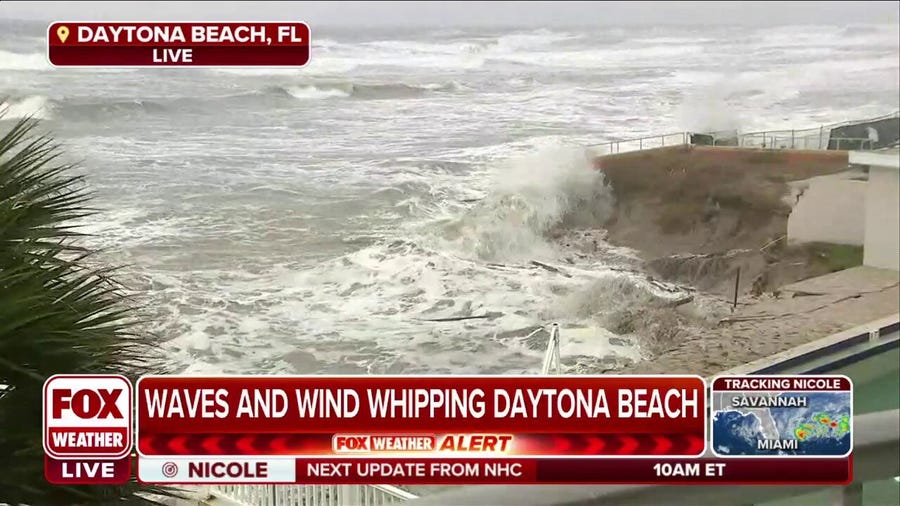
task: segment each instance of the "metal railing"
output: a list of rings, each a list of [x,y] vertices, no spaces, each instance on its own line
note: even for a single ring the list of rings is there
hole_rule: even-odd
[[[566,506],[664,504],[673,505],[715,504],[721,506],[746,506],[817,491],[822,487],[785,485],[776,486],[736,485],[683,486],[673,485],[592,485],[570,486],[541,485],[537,486],[471,486],[421,498],[412,504],[448,506],[458,504],[477,506]],[[757,361],[720,373],[728,375],[763,374],[833,374],[836,369],[900,347],[900,315],[894,314]],[[836,506],[860,506],[859,499],[864,483],[898,477],[900,473],[900,462],[896,457],[900,452],[900,409],[854,415],[853,482],[844,487],[831,487],[833,496],[830,503]],[[818,500],[809,504],[823,503]]]
[[[821,150],[829,149],[840,150],[873,150],[874,140],[867,138],[831,138],[829,130],[823,132],[807,135],[794,131],[784,131],[747,133],[738,135],[738,146],[748,148]]]
[[[205,491],[207,496],[242,506],[380,506],[397,504],[418,498],[418,496],[395,486],[384,485],[239,485],[221,484],[209,486]],[[560,339],[560,328],[558,323],[553,323],[550,328],[548,342],[541,371],[542,375],[561,374]],[[532,332],[532,336],[545,328],[543,327]]]
[[[223,502],[246,506],[380,506],[397,504],[418,498],[415,494],[389,485],[223,485],[212,485],[207,491],[208,496]]]
[[[561,374],[560,343],[560,331],[558,323],[553,323],[551,327],[550,334],[541,372],[543,375],[554,374]]]
[[[777,149],[842,150],[862,150],[873,149],[875,141],[867,137],[832,137],[832,130],[847,126],[900,118],[900,111],[877,117],[834,123],[806,129],[794,129],[772,130],[740,133],[731,132],[732,144],[739,147]],[[728,143],[727,135],[720,133],[713,136],[721,139],[723,145]]]
[[[708,145],[771,149],[842,150],[873,150],[875,141],[867,137],[831,137],[832,130],[851,125],[900,118],[900,110],[891,114],[872,118],[840,122],[807,129],[774,130],[740,133],[736,131],[704,132],[677,132],[610,141],[587,146],[597,156],[602,156],[665,147],[691,144],[695,135],[708,138]]]
[[[588,146],[597,156],[601,156],[641,150],[688,144],[690,140],[690,133],[686,132],[671,133],[619,140],[611,141]]]

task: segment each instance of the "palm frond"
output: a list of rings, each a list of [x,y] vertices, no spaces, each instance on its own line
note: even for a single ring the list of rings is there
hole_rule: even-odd
[[[78,241],[82,238],[72,221],[91,216],[92,210],[87,207],[90,196],[81,177],[73,174],[74,166],[62,161],[62,151],[52,139],[38,130],[39,122],[27,119],[14,122],[0,138],[0,385],[6,385],[0,394],[0,470],[0,504],[99,504],[136,499],[135,492],[148,489],[135,483],[119,487],[61,487],[48,484],[43,478],[42,421],[42,386],[45,379],[55,373],[122,373],[131,377],[159,370],[159,353],[156,338],[142,331],[138,312],[114,277],[116,269],[102,266],[95,253]],[[165,489],[150,489],[157,494]]]

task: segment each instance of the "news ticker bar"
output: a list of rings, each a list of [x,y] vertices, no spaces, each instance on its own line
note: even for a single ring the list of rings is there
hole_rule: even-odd
[[[820,484],[844,484],[850,482],[852,467],[849,459],[798,459],[732,460],[717,458],[689,459],[626,459],[622,460],[563,458],[394,459],[386,458],[369,459],[347,458],[314,459],[282,458],[247,458],[225,459],[203,458],[160,458],[138,457],[137,476],[140,481],[150,484],[252,483],[299,484],[359,484],[388,483],[404,485],[553,484]]]
[[[808,459],[770,458],[755,460],[740,460],[716,458],[686,459],[601,459],[565,458],[424,459],[348,458],[308,459],[285,457],[250,458],[138,457],[136,474],[139,481],[146,484],[175,485],[227,483],[254,484],[294,484],[317,485],[389,483],[404,485],[569,484],[777,484],[839,485],[849,483],[852,477],[852,459]],[[131,458],[112,461],[95,461],[89,466],[80,462],[48,458],[44,469],[48,482],[62,484],[116,484],[118,476],[131,476]]]
[[[300,67],[308,63],[310,52],[310,31],[308,25],[302,22],[234,23],[205,22],[201,23],[111,23],[55,22],[49,25],[47,34],[48,58],[52,65],[63,67],[183,67],[187,66],[206,67],[248,66],[253,67]]]
[[[139,457],[136,461],[136,476],[141,483],[165,485],[215,484],[297,484],[314,485],[391,483],[401,485],[569,484],[691,484],[842,485],[850,482],[852,477],[852,458],[834,459],[772,458],[748,460],[715,458],[680,459],[488,458],[439,459],[427,458],[343,458],[311,459],[284,457],[246,458],[174,457]],[[45,456],[45,478],[54,484],[120,484],[129,480],[132,473],[131,458],[103,461],[58,460]]]

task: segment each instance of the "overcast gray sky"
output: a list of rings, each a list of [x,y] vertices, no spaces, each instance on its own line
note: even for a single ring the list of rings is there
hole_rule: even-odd
[[[85,21],[94,20],[122,21],[177,20],[304,20],[312,25],[333,26],[349,25],[406,26],[424,25],[428,26],[529,25],[558,25],[711,24],[747,24],[763,26],[777,24],[811,24],[900,23],[900,2],[454,2],[132,2],[38,2],[1,0],[0,5],[0,18]]]

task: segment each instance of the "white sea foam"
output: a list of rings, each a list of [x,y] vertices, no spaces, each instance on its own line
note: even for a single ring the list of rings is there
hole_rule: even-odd
[[[354,58],[350,56],[346,57],[334,56],[328,54],[312,55],[309,62],[303,69],[303,75],[341,75],[349,73],[358,67],[363,61]]]
[[[285,89],[290,96],[302,100],[308,100],[323,99],[341,97],[349,97],[350,95],[347,91],[336,88],[331,88],[321,89],[311,85],[307,86],[289,87]]]
[[[699,45],[661,44],[652,46],[638,47],[627,45],[606,48],[594,49],[562,50],[547,50],[538,52],[528,51],[522,51],[494,54],[490,55],[491,59],[514,62],[528,65],[578,69],[617,68],[645,65],[655,63],[663,63],[670,64],[681,59],[693,58],[704,49]]]
[[[0,50],[0,69],[7,70],[48,70],[52,69],[47,59],[46,53],[17,53]]]
[[[222,68],[218,68],[210,69],[211,72],[226,74],[244,76],[267,76],[271,75],[278,76],[285,76],[300,75],[304,72],[300,69],[292,68],[244,68],[236,67],[232,68],[224,67]]]
[[[16,119],[29,117],[37,119],[49,119],[52,114],[53,105],[50,100],[46,97],[38,95],[34,95],[18,99],[14,99],[4,102],[0,102],[0,115],[5,119]]]
[[[777,65],[763,70],[741,71],[680,71],[673,74],[672,81],[674,87],[682,91],[682,99],[678,109],[679,121],[683,128],[694,131],[738,130],[742,129],[779,128],[773,119],[759,116],[759,110],[784,109],[789,102],[802,99],[809,93],[831,93],[850,86],[873,92],[883,89],[895,89],[900,73],[900,64],[892,57],[801,62],[790,65]],[[843,115],[828,122],[851,118]],[[796,128],[796,123],[787,122],[787,128]]]
[[[96,70],[45,72],[44,54],[1,53],[0,71],[0,88],[21,113],[49,103],[61,140],[85,163],[89,185],[99,190],[96,204],[105,211],[87,228],[116,264],[129,264],[125,281],[144,297],[175,368],[187,373],[476,373],[537,372],[546,341],[521,339],[535,327],[555,320],[564,324],[563,355],[568,364],[576,357],[638,359],[639,349],[603,330],[605,314],[672,296],[640,275],[610,270],[610,265],[635,267],[640,261],[601,244],[596,256],[585,260],[549,238],[562,223],[599,221],[612,199],[577,147],[611,139],[691,128],[806,126],[882,114],[897,109],[896,28],[839,30],[794,27],[778,32],[715,29],[689,33],[682,30],[520,30],[507,33],[464,31],[387,36],[393,40],[373,41],[366,32],[351,40],[314,38],[310,64],[302,69],[245,69],[192,72],[140,70],[132,74],[95,77]],[[458,321],[428,320],[473,316],[482,318]]]
[[[434,41],[412,40],[382,40],[359,43],[351,46],[330,41],[324,47],[325,51],[312,54],[308,68],[314,74],[344,73],[360,67],[387,66],[406,67],[426,69],[469,70],[483,67],[488,59],[517,54],[521,51],[552,47],[555,43],[578,38],[582,35],[546,30],[537,30],[507,34],[496,37],[483,37],[476,40],[452,40]]]
[[[543,347],[517,341],[531,327],[544,324],[552,318],[574,326],[590,325],[591,319],[558,302],[564,295],[586,290],[604,271],[603,265],[560,267],[570,273],[567,277],[530,263],[533,258],[556,264],[553,247],[543,235],[553,225],[577,215],[583,203],[596,197],[598,174],[588,169],[583,153],[565,147],[544,147],[496,166],[487,181],[485,205],[460,220],[473,228],[457,231],[453,245],[448,244],[445,219],[410,225],[394,232],[394,240],[385,237],[375,244],[326,262],[298,270],[284,266],[261,276],[215,274],[219,298],[256,308],[252,315],[223,314],[212,305],[191,303],[193,290],[187,281],[167,281],[180,288],[169,290],[191,308],[186,314],[172,308],[184,330],[167,345],[180,358],[217,356],[237,350],[254,369],[275,372],[410,372],[529,373],[539,367]],[[637,350],[632,347],[609,347],[608,341],[574,338],[565,345],[568,355],[619,357],[633,360]],[[285,356],[284,360],[254,360],[256,352],[241,343],[259,334],[268,336],[262,356]],[[442,194],[459,182],[449,177],[444,180],[429,179]],[[494,244],[488,256],[494,263],[486,263],[476,244]],[[489,316],[463,322],[442,322],[429,320],[471,316]],[[210,339],[210,329],[223,329],[228,338]],[[209,364],[194,364],[190,367],[208,371]],[[471,361],[471,353],[478,353],[482,360]],[[496,220],[494,214],[516,219]],[[190,315],[199,308],[201,315]]]

